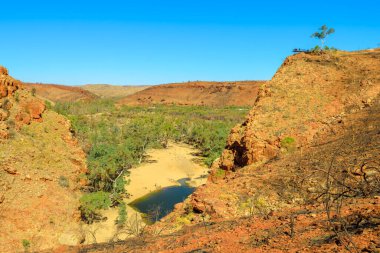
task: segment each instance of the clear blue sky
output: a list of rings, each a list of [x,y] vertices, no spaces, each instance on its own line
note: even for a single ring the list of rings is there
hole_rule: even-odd
[[[337,31],[326,43],[331,46],[346,50],[355,50],[377,47],[380,42],[380,0],[310,1],[181,0],[69,1],[21,1],[13,0],[0,2],[0,64],[8,67],[13,76],[24,81],[54,83],[73,85],[92,83],[127,84],[154,84],[195,80],[257,80],[270,79],[287,55],[291,54],[293,48],[309,48],[317,44],[317,40],[309,38],[311,34],[323,24],[334,27]]]

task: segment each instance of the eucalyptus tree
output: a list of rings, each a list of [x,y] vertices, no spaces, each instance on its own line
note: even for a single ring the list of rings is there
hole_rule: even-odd
[[[312,38],[316,38],[321,40],[321,43],[323,49],[326,40],[329,35],[334,33],[335,31],[335,29],[333,28],[328,28],[325,24],[318,29],[319,31],[316,32],[311,35]]]

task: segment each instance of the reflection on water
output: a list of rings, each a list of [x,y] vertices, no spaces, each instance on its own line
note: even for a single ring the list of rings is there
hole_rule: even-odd
[[[146,214],[146,218],[147,222],[152,223],[160,219],[172,211],[174,207],[174,205],[181,202],[194,192],[195,188],[187,185],[186,182],[190,178],[185,178],[178,180],[181,186],[176,186],[166,187],[142,197],[128,204],[132,207],[136,209],[140,212]]]

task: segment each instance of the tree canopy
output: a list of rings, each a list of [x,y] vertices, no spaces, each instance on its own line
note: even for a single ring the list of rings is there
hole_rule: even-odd
[[[316,38],[321,40],[322,47],[322,49],[326,40],[329,35],[334,33],[335,31],[335,29],[333,28],[328,28],[325,24],[318,29],[319,31],[316,32],[311,35],[312,38]]]

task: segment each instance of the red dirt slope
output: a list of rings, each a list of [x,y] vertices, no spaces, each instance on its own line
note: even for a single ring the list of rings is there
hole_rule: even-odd
[[[54,102],[70,102],[87,100],[91,100],[97,98],[97,95],[90,92],[79,87],[68,86],[52,84],[24,83],[25,88],[30,91],[34,88],[36,91],[36,95],[42,99],[48,100]]]
[[[60,244],[75,245],[83,240],[79,224],[80,219],[78,210],[80,190],[79,174],[86,172],[85,154],[77,144],[70,130],[70,122],[61,115],[45,109],[44,102],[23,88],[22,84],[8,75],[6,69],[0,66],[0,252],[37,252],[44,249],[55,247]],[[29,245],[28,249],[22,246],[24,241],[24,246]]]
[[[169,104],[186,105],[198,105],[221,106],[229,106],[233,105],[238,106],[252,106],[256,99],[259,87],[265,83],[265,81],[253,81],[231,82],[203,82],[198,82],[178,83],[159,85],[150,87],[120,100],[118,104],[133,105]]]

